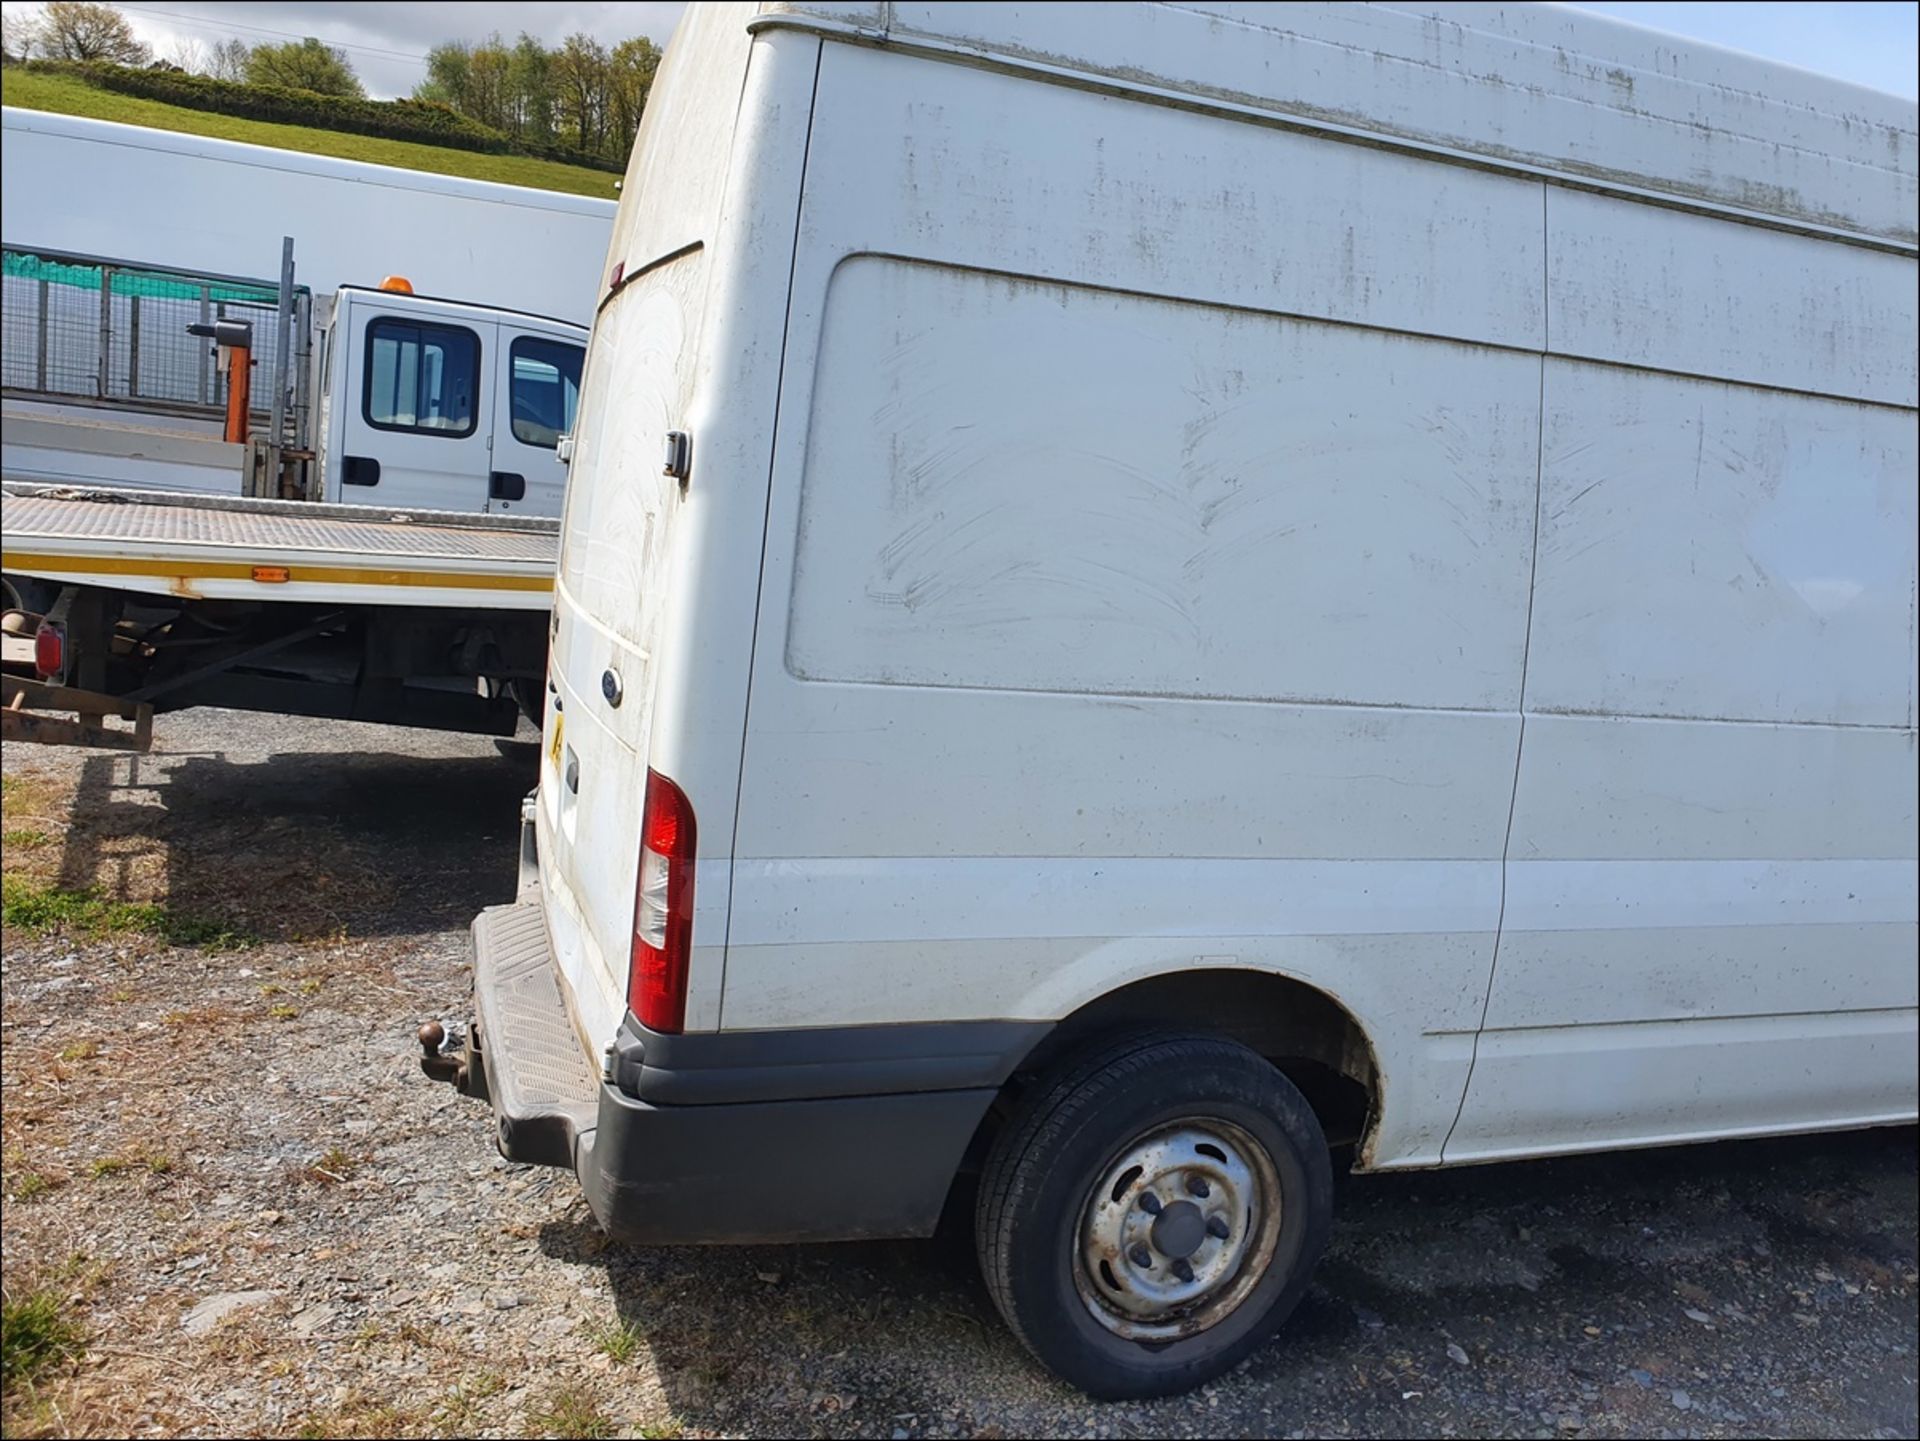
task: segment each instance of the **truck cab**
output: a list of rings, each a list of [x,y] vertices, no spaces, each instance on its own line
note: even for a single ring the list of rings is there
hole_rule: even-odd
[[[273,283],[9,245],[6,251],[5,435],[0,466],[13,481],[372,505],[380,508],[558,518],[566,475],[555,446],[572,425],[587,331],[569,321],[482,304],[416,295],[401,276],[321,296],[285,280],[286,294]],[[234,373],[252,382],[235,396]]]
[[[322,373],[315,497],[334,503],[552,517],[559,514],[567,471],[556,454],[557,439],[571,428],[578,397],[585,331],[558,319],[412,294],[405,281],[392,276],[378,288],[342,287],[325,328],[320,364]]]

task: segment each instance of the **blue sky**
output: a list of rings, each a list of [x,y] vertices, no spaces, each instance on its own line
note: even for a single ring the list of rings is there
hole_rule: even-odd
[[[1639,3],[1601,3],[1578,0],[1576,8],[1607,14],[1633,23],[1782,61],[1909,98],[1920,98],[1916,59],[1920,51],[1920,6],[1903,1],[1863,3],[1857,0],[1817,0],[1813,3],[1736,3],[1732,0],[1699,0],[1695,3],[1667,3],[1663,0],[1643,0]]]
[[[207,47],[235,34],[252,42],[311,34],[346,48],[373,94],[385,97],[408,94],[424,73],[424,54],[435,42],[455,35],[478,39],[495,29],[510,37],[522,27],[551,42],[582,29],[609,43],[638,32],[664,42],[683,6],[675,3],[598,3],[594,0],[464,0],[457,5],[422,0],[375,4],[355,0],[132,0],[122,6],[137,30],[164,57],[183,44]],[[1799,0],[1617,3],[1581,0],[1577,8],[1606,13],[1646,26],[1783,61],[1910,98],[1916,98],[1916,52],[1920,50],[1920,7],[1908,0]],[[3,0],[8,14],[32,7],[21,0]]]

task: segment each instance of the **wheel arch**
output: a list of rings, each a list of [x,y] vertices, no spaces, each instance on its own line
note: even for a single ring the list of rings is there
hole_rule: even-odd
[[[1275,1064],[1306,1095],[1333,1147],[1353,1145],[1358,1168],[1367,1167],[1387,1083],[1372,1037],[1350,1008],[1328,992],[1298,978],[1249,967],[1206,967],[1165,972],[1129,982],[1089,1000],[1051,1026],[1012,1067],[998,1102],[990,1109],[968,1151],[969,1164],[977,1164],[1014,1102],[1032,1081],[1071,1054],[1101,1038],[1134,1028],[1217,1035],[1240,1042]]]

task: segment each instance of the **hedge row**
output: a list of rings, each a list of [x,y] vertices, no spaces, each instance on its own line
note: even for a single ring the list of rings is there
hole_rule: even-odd
[[[604,158],[553,146],[523,144],[440,103],[409,100],[380,101],[324,95],[306,90],[224,81],[165,68],[135,68],[103,62],[27,61],[28,69],[68,74],[98,88],[189,108],[252,119],[481,152],[524,155],[618,173],[623,167]]]

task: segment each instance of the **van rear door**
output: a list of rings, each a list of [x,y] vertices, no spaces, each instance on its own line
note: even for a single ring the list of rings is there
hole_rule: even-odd
[[[694,590],[692,578],[674,574],[686,496],[679,479],[662,471],[667,435],[688,422],[705,259],[699,249],[656,266],[624,285],[599,313],[587,362],[567,486],[550,658],[539,809],[541,881],[552,948],[568,984],[584,1041],[595,1052],[613,1036],[624,1013],[643,805],[657,703],[656,679],[671,595]]]
[[[343,502],[394,508],[481,512],[487,508],[493,399],[493,359],[499,327],[469,314],[440,316],[400,297],[389,303],[362,292],[344,294],[335,340],[348,347],[345,392],[330,399],[344,416],[340,453],[331,459],[327,491],[338,491]]]

